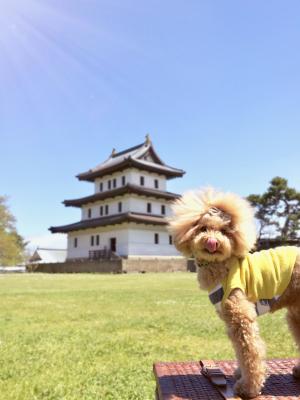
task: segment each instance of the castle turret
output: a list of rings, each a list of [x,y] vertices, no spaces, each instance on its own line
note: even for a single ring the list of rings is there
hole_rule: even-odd
[[[68,233],[68,259],[89,258],[101,258],[104,251],[110,251],[123,257],[138,256],[171,256],[178,255],[166,227],[167,223],[165,218],[170,214],[170,202],[178,198],[178,194],[166,191],[167,180],[183,176],[184,171],[167,165],[158,157],[148,134],[144,143],[119,152],[114,149],[108,159],[94,168],[77,175],[77,179],[94,183],[94,193],[86,197],[64,201],[65,206],[81,208],[81,220],[72,224],[48,228],[53,233]]]

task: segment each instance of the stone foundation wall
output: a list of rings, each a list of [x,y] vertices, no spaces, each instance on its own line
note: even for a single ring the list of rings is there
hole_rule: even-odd
[[[61,263],[30,264],[26,266],[27,272],[56,273],[124,273],[139,272],[143,273],[148,272],[165,272],[188,271],[188,267],[187,260],[183,258],[137,258],[133,259],[104,260],[98,261],[68,261]]]
[[[92,262],[88,261],[82,262],[69,261],[60,263],[51,263],[35,264],[31,264],[26,266],[28,272],[54,273],[122,273],[122,260],[108,260],[106,261],[96,262]]]
[[[300,238],[294,239],[280,240],[282,239],[275,239],[269,238],[271,239],[261,239],[258,241],[256,250],[260,250],[274,248],[280,246],[300,246]]]
[[[187,271],[187,260],[183,258],[150,258],[152,259],[143,258],[129,259],[123,259],[122,267],[123,271],[128,273],[133,272],[170,272],[183,271]]]

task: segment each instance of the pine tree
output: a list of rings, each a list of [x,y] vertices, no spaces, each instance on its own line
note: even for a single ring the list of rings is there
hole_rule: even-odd
[[[296,189],[288,187],[288,182],[285,178],[275,177],[271,181],[267,191],[261,195],[251,195],[247,198],[256,209],[256,217],[260,225],[259,234],[259,239],[268,237],[281,240],[282,242],[300,237],[300,192],[296,191]]]

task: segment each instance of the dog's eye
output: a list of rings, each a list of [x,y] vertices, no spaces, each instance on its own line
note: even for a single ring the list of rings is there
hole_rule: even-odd
[[[201,226],[200,232],[206,232],[207,231],[207,227],[203,226],[202,228]]]
[[[226,229],[221,229],[221,233],[224,235],[226,235],[228,233]]]

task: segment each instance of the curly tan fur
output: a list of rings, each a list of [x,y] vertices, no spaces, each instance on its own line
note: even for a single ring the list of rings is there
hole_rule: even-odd
[[[253,216],[253,210],[247,201],[232,193],[224,193],[218,192],[211,188],[197,192],[188,192],[175,202],[172,207],[174,214],[169,220],[170,224],[170,230],[173,234],[175,244],[180,251],[188,256],[193,256],[195,248],[197,248],[197,236],[199,240],[199,230],[203,224],[210,224],[213,228],[226,229],[230,235],[231,243],[230,247],[233,255],[240,257],[248,253],[253,247],[256,241],[256,231]],[[210,213],[211,209],[219,210],[221,213]],[[214,229],[215,236],[218,234],[218,230]],[[208,261],[212,261],[211,257]]]
[[[207,289],[217,285],[227,276],[232,257],[242,258],[254,247],[256,240],[256,234],[253,209],[247,201],[232,193],[223,193],[209,188],[202,191],[186,193],[173,204],[173,216],[169,218],[169,228],[174,238],[174,242],[178,250],[188,257],[194,257],[199,265],[204,263],[206,267],[198,268],[198,279],[201,289]],[[254,304],[249,301],[240,289],[234,289],[225,301],[219,314],[226,324],[228,335],[231,340],[236,353],[239,365],[236,375],[235,392],[243,397],[249,398],[256,397],[260,392],[265,379],[265,347],[259,335]],[[286,306],[288,311],[287,316],[288,324],[300,351],[300,250],[290,283],[278,302],[272,307],[271,313]],[[300,364],[293,369],[294,376],[300,378]],[[212,250],[208,244],[210,240],[216,248]]]

